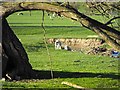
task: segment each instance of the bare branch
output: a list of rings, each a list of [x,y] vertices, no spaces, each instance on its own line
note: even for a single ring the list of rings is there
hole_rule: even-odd
[[[111,19],[107,22],[104,24],[107,25],[112,24],[112,21],[116,19],[120,18],[120,16],[116,17],[115,17]]]

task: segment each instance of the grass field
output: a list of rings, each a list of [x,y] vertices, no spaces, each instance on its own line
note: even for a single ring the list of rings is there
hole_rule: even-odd
[[[61,82],[65,81],[73,83],[83,87],[90,88],[95,88],[99,89],[101,88],[105,88],[104,90],[107,90],[106,88],[109,88],[108,90],[110,90],[110,88],[112,88],[116,88],[112,90],[116,90],[119,86],[118,77],[119,77],[118,70],[118,65],[119,59],[107,57],[108,56],[103,56],[87,55],[83,53],[77,52],[72,52],[61,50],[54,50],[54,46],[50,44],[48,47],[50,52],[52,64],[52,68],[54,72],[54,78],[56,75],[60,77],[59,78],[49,79],[36,79],[16,81],[11,82],[7,82],[7,81],[3,83],[3,88],[50,88],[54,89],[59,88],[67,88],[71,89],[73,88],[65,85],[62,85]],[[43,30],[41,27],[41,23],[42,13],[37,11],[33,11],[35,12],[32,12],[32,16],[29,16],[29,12],[23,12],[24,15],[22,15],[18,16],[16,13],[8,17],[8,20],[10,25],[24,46],[29,57],[30,61],[30,62],[35,70],[39,70],[42,72],[46,72],[43,76],[50,76],[46,73],[51,70],[51,66],[50,62],[49,57],[47,53],[43,39]],[[71,20],[63,18],[55,18],[52,20],[47,16],[45,16],[45,21],[46,37],[49,38],[86,38],[87,35],[95,35],[95,33],[89,30],[82,27],[79,23],[75,22],[71,22]],[[100,18],[96,16],[96,19],[101,19],[101,16]],[[80,60],[77,63],[76,60]]]

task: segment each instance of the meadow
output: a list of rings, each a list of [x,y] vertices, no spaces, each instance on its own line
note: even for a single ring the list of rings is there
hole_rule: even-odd
[[[117,90],[119,87],[119,81],[118,83],[119,74],[118,70],[119,66],[118,64],[119,60],[118,58],[113,58],[106,56],[93,55],[89,55],[79,52],[73,52],[61,50],[56,50],[54,49],[54,45],[50,44],[48,44],[51,60],[49,60],[49,55],[48,57],[47,52],[44,41],[44,37],[43,33],[44,33],[42,26],[41,28],[42,16],[42,12],[38,11],[32,11],[31,17],[29,14],[29,11],[27,11],[22,13],[25,15],[17,15],[17,13],[15,13],[7,18],[8,21],[10,25],[14,32],[22,43],[28,55],[29,59],[30,62],[33,68],[33,69],[41,71],[41,75],[43,75],[42,77],[50,76],[50,73],[46,73],[49,71],[53,70],[54,78],[52,79],[34,79],[17,81],[9,82],[8,81],[4,82],[3,83],[3,88],[28,88],[57,89],[55,88],[73,89],[72,87],[64,85],[61,84],[61,82],[65,81],[76,84],[83,87],[89,88],[93,88],[99,90],[99,89],[103,90],[111,90],[109,89]],[[70,20],[63,17],[62,18],[58,17],[51,19],[47,16],[47,12],[45,15],[45,20],[44,24],[46,31],[46,38],[85,38],[89,35],[96,35],[95,33],[83,27],[78,23]],[[93,16],[91,17],[94,17],[98,20],[102,19],[102,17]]]

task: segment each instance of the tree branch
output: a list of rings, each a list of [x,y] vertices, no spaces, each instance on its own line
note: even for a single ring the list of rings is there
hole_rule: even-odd
[[[120,16],[116,17],[115,17],[111,19],[107,22],[104,24],[107,25],[111,24],[113,20],[120,18]]]
[[[2,16],[6,17],[15,12],[19,11],[34,10],[44,10],[54,12],[59,13],[59,14],[71,19],[75,20],[75,21],[79,22],[86,27],[95,32],[98,34],[100,33],[96,31],[98,30],[98,31],[100,30],[109,36],[108,38],[112,37],[120,40],[120,32],[106,25],[91,18],[79,12],[77,11],[79,10],[77,10],[72,7],[68,5],[67,6],[65,5],[66,6],[62,5],[62,6],[57,3],[52,3],[46,2],[48,3],[42,2],[22,2],[20,7],[18,4],[20,3],[15,3],[12,7],[8,5],[11,3],[7,4],[7,7],[9,8],[4,8],[5,10],[2,14]],[[120,48],[117,48],[120,47],[120,45],[118,45],[118,47],[115,47],[115,45],[112,45],[116,43],[118,42],[113,42],[113,40],[111,40],[111,43],[114,43],[113,44],[108,43],[111,46],[117,49],[117,50],[119,49],[120,51]],[[103,39],[107,41],[109,39],[106,39],[102,36]]]

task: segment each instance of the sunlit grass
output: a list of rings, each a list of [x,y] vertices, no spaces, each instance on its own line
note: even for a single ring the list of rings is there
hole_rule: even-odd
[[[54,45],[48,45],[49,50],[51,58],[51,61],[49,59],[49,57],[47,53],[43,39],[43,30],[40,25],[41,25],[41,12],[35,11],[36,12],[32,12],[32,16],[29,16],[29,12],[24,12],[24,16],[18,16],[15,14],[9,17],[8,20],[13,30],[16,34],[22,43],[27,53],[31,64],[33,68],[33,69],[46,71],[46,74],[43,76],[49,76],[47,72],[51,70],[51,63],[49,63],[52,61],[52,69],[54,72],[54,78],[56,75],[60,76],[59,78],[49,79],[39,79],[23,80],[19,81],[7,82],[3,83],[3,88],[31,88],[71,88],[71,87],[64,85],[61,84],[61,82],[65,81],[73,83],[83,87],[90,88],[117,88],[119,87],[118,78],[118,65],[119,59],[106,56],[90,55],[85,54],[80,52],[73,52],[61,50],[56,50],[54,49]],[[63,18],[55,18],[54,20],[50,20],[48,16],[45,16],[45,21],[46,37],[49,38],[86,38],[88,34],[89,35],[95,35],[95,33],[89,30],[84,28],[77,23],[76,22],[74,23],[67,19]]]

